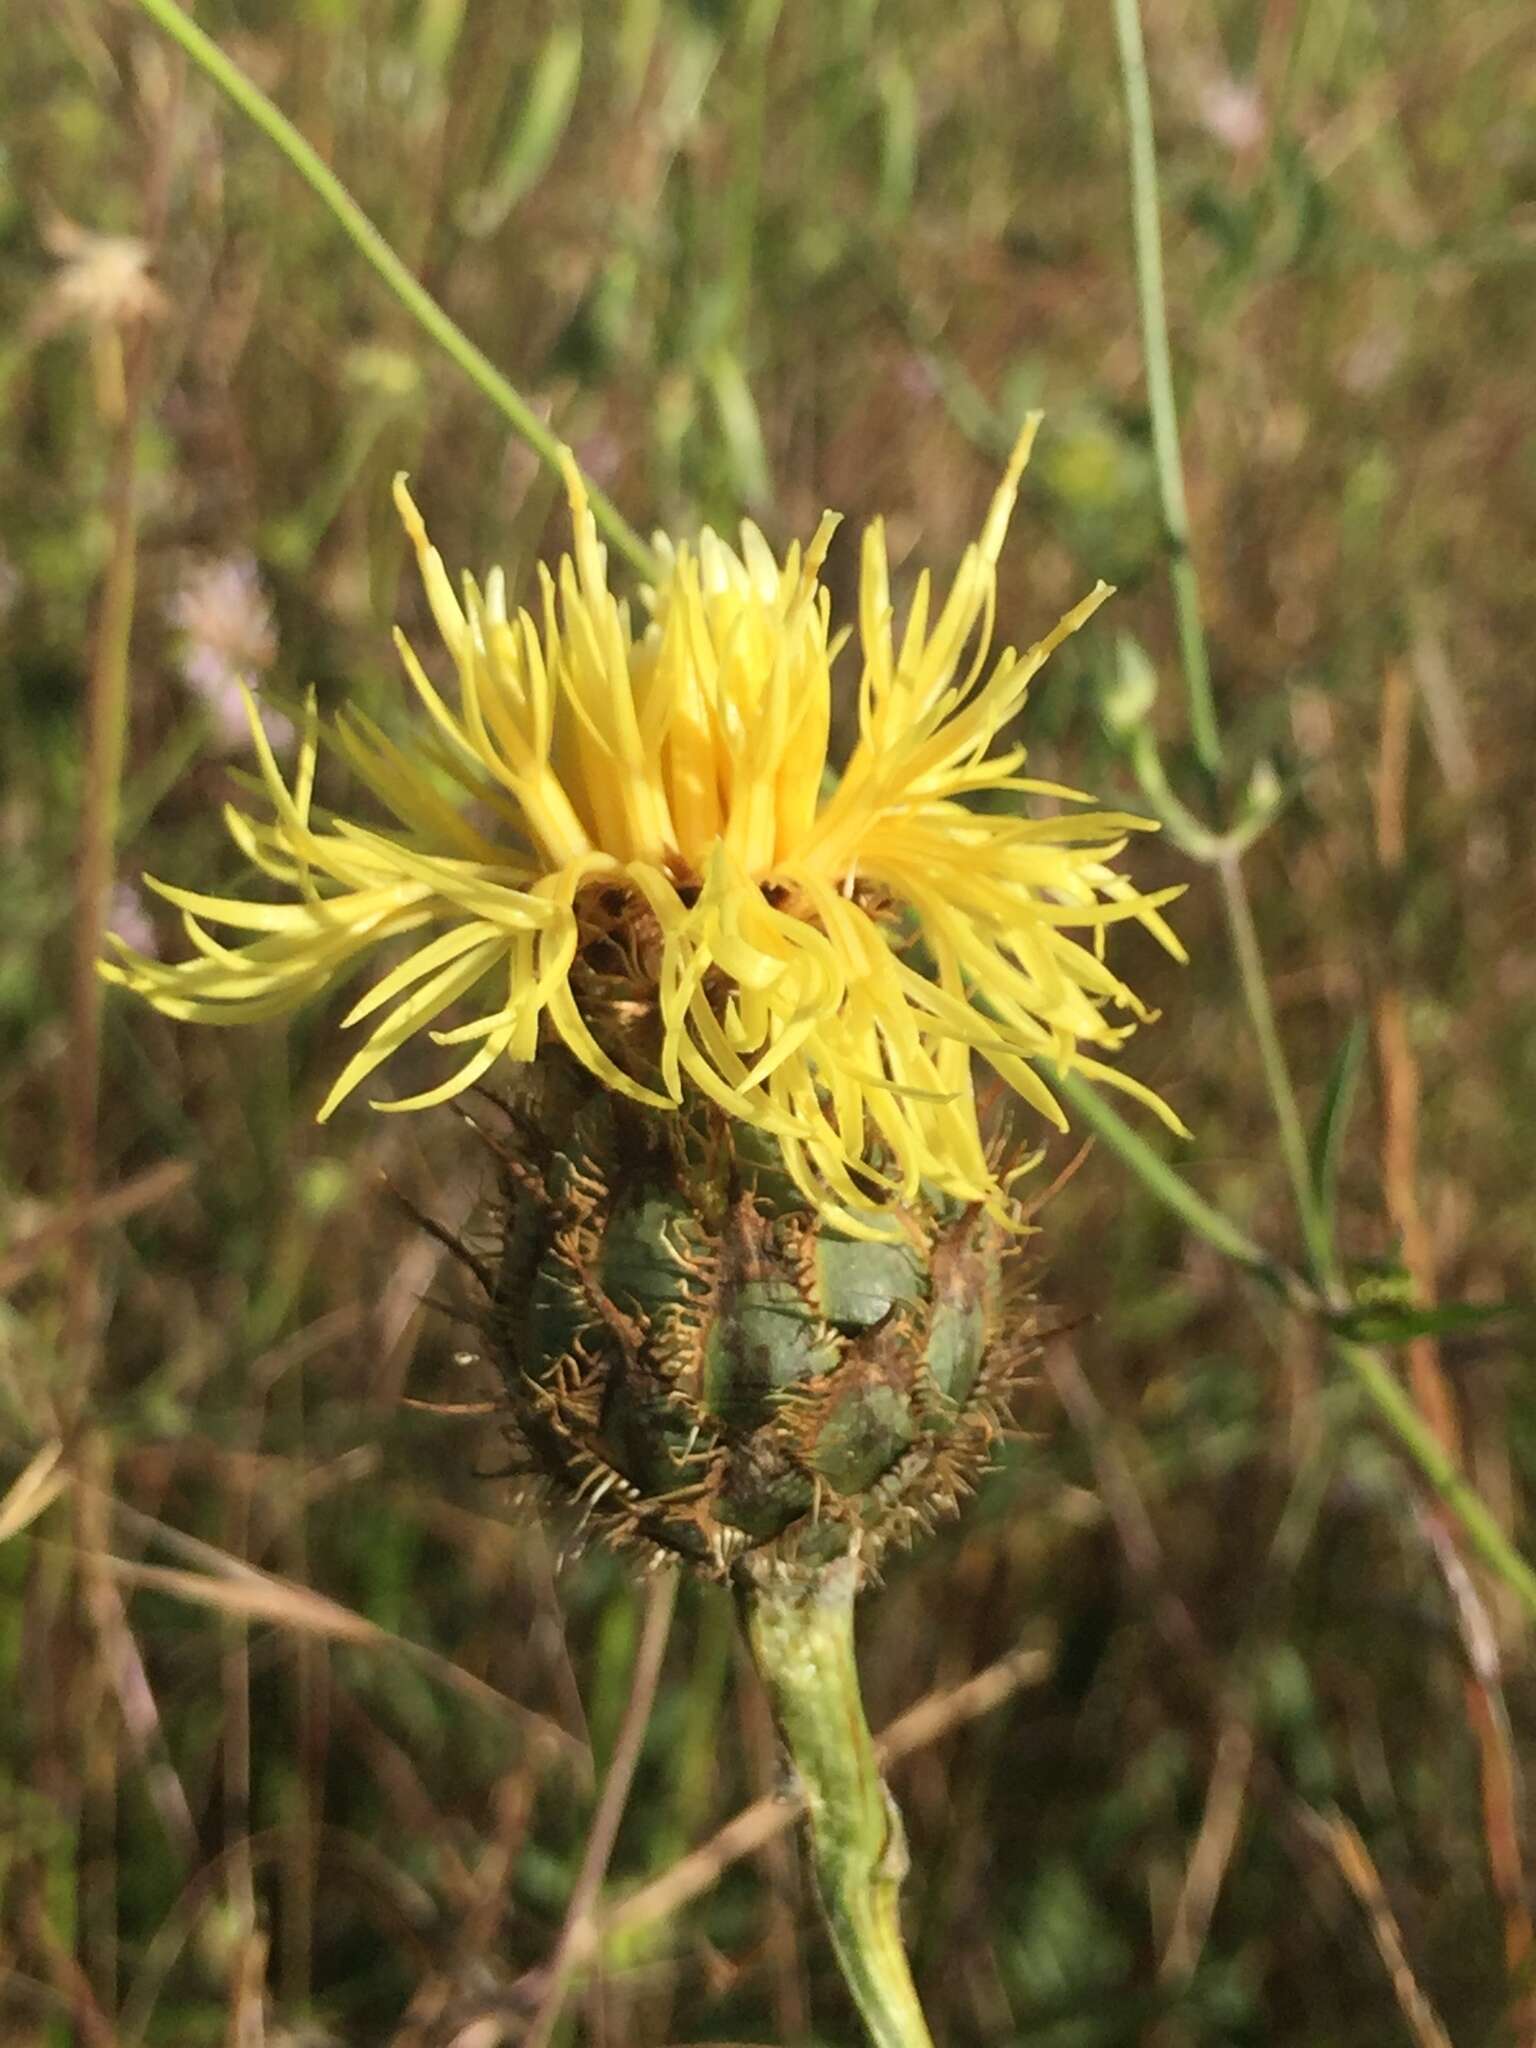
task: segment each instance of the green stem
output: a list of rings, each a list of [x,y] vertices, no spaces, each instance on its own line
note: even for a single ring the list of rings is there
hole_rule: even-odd
[[[1536,1571],[1508,1539],[1492,1510],[1463,1474],[1454,1456],[1447,1450],[1392,1367],[1371,1348],[1340,1337],[1331,1347],[1335,1356],[1346,1366],[1445,1507],[1456,1519],[1472,1548],[1485,1565],[1515,1593],[1528,1613],[1536,1616]]]
[[[1175,793],[1164,769],[1158,743],[1149,723],[1143,722],[1128,737],[1129,758],[1140,789],[1169,836],[1189,857],[1209,866],[1219,859],[1225,847],[1224,839],[1204,825]]]
[[[931,2039],[911,1978],[900,1930],[897,1896],[908,1862],[900,1817],[882,1779],[863,1708],[854,1653],[854,1603],[859,1574],[852,1559],[844,1559],[808,1578],[766,1577],[742,1583],[739,1589],[750,1646],[806,1801],[812,1857],[820,1900],[839,1964],[874,2048],[931,2048]]]
[[[1505,1534],[1496,1517],[1450,1456],[1389,1364],[1374,1349],[1335,1334],[1330,1347],[1333,1357],[1347,1370],[1400,1447],[1459,1524],[1480,1560],[1516,1594],[1527,1611],[1536,1617],[1536,1571]],[[1219,1251],[1275,1288],[1298,1312],[1325,1319],[1335,1304],[1315,1290],[1302,1276],[1270,1256],[1215,1207],[1208,1203],[1081,1077],[1051,1069],[1050,1084],[1157,1199]]]
[[[1139,0],[1112,0],[1128,131],[1134,249],[1155,460],[1164,517],[1173,553],[1170,569],[1194,749],[1203,766],[1213,775],[1221,766],[1222,753],[1199,600],[1198,580],[1191,557],[1162,261],[1157,160]],[[1246,886],[1235,852],[1226,851],[1215,861],[1244,997],[1255,1032],[1313,1279],[1324,1288],[1335,1278],[1337,1266],[1312,1179],[1304,1130],[1270,995]]]
[[[1337,1262],[1314,1182],[1308,1144],[1271,997],[1249,896],[1237,854],[1227,852],[1216,862],[1233,949],[1246,1006],[1253,1025],[1312,1277],[1320,1287],[1327,1289],[1337,1277]]]
[[[1190,713],[1191,735],[1198,759],[1212,777],[1221,769],[1222,756],[1195,570],[1189,552],[1189,523],[1179,443],[1178,418],[1170,355],[1159,214],[1158,180],[1151,102],[1138,0],[1114,0],[1114,16],[1127,121],[1134,251],[1154,454],[1164,523],[1171,550],[1170,577]]]
[[[267,96],[193,22],[176,0],[138,0],[138,4],[186,53],[191,60],[272,143],[313,190],[389,290],[429,336],[503,415],[512,428],[552,470],[557,470],[561,444],[512,385],[416,279],[333,172]],[[610,542],[639,574],[653,580],[659,572],[658,559],[603,492],[587,484],[593,515]]]
[[[1195,1190],[1088,1082],[1071,1072],[1049,1065],[1046,1072],[1051,1088],[1070,1105],[1078,1118],[1098,1135],[1166,1207],[1225,1256],[1264,1280],[1300,1309],[1315,1313],[1323,1306],[1314,1292],[1300,1276],[1270,1256],[1262,1246]]]

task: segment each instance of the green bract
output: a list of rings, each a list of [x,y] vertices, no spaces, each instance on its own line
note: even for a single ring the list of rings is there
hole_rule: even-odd
[[[502,1156],[504,1233],[488,1323],[489,1347],[507,1388],[513,1428],[534,1468],[609,1539],[679,1555],[717,1576],[744,1557],[803,1570],[854,1552],[865,1561],[953,1510],[989,1456],[1003,1399],[1035,1354],[1035,1322],[1012,1239],[982,1210],[936,1201],[902,1211],[900,1242],[851,1240],[808,1206],[782,1172],[774,1146],[697,1099],[678,1113],[656,1113],[603,1090],[571,1062],[545,1058],[530,1073],[529,1092],[505,1108],[513,1126]]]

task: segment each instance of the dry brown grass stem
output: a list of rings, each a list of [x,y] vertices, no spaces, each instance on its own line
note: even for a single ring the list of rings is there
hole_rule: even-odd
[[[115,1187],[93,1193],[87,1201],[72,1201],[47,1222],[10,1246],[0,1258],[0,1295],[12,1291],[85,1233],[116,1227],[132,1217],[174,1195],[190,1181],[195,1170],[187,1160],[165,1161]]]
[[[69,1472],[59,1469],[64,1445],[55,1438],[40,1448],[0,1499],[0,1544],[20,1533],[63,1493],[70,1483]]]
[[[1429,1502],[1421,1515],[1461,1638],[1467,1665],[1463,1685],[1467,1723],[1477,1756],[1483,1823],[1490,1877],[1503,1917],[1504,1952],[1511,1990],[1510,2019],[1522,2048],[1536,2041],[1536,1992],[1528,1988],[1536,1952],[1523,1845],[1521,1776],[1505,1706],[1498,1634],[1451,1519],[1437,1503]],[[1381,1079],[1381,1154],[1384,1199],[1417,1304],[1431,1308],[1438,1301],[1437,1247],[1419,1193],[1421,1079],[1403,986],[1389,974],[1375,994],[1375,1030]],[[1405,665],[1394,661],[1384,668],[1374,810],[1376,855],[1387,885],[1398,884],[1408,860],[1409,781],[1416,706],[1414,684]],[[1409,1381],[1415,1401],[1447,1451],[1460,1462],[1466,1454],[1462,1419],[1436,1336],[1421,1333],[1407,1347]],[[1457,786],[1464,795],[1476,770],[1467,756]]]
[[[758,1797],[689,1854],[606,1909],[593,1910],[596,1892],[579,1915],[574,1893],[555,1961],[521,1980],[496,1999],[456,2016],[455,2048],[481,2037],[489,2043],[502,2038],[500,2018],[526,2015],[533,1997],[547,1997],[550,1974],[559,1962],[566,1985],[591,1968],[609,1945],[670,1920],[708,1892],[734,1864],[765,1849],[797,1822],[804,1804],[796,1795]],[[1042,1683],[1054,1667],[1054,1649],[1035,1641],[1022,1643],[961,1684],[926,1696],[887,1727],[875,1742],[882,1765],[891,1766],[996,1709],[1022,1688]],[[639,1721],[638,1698],[650,1710],[636,1686],[625,1719]],[[397,2038],[400,2048],[423,2037],[409,2025]],[[412,2022],[418,2027],[427,2014],[417,2009]],[[483,2022],[486,2032],[475,2036],[470,2029]]]
[[[1418,1983],[1408,1958],[1402,1934],[1378,1870],[1356,1826],[1335,1807],[1321,1813],[1299,1808],[1304,1828],[1332,1859],[1363,1910],[1377,1951],[1393,1985],[1399,2008],[1419,2048],[1453,2048],[1452,2040]]]
[[[1178,1983],[1189,1979],[1197,1967],[1228,1870],[1240,1837],[1255,1753],[1254,1733],[1247,1720],[1234,1714],[1227,1722],[1217,1740],[1201,1822],[1187,1864],[1158,1971],[1161,1981]]]
[[[1437,1296],[1434,1244],[1418,1195],[1420,1079],[1409,1031],[1407,1008],[1401,984],[1390,978],[1383,983],[1376,1001],[1376,1026],[1382,1085],[1382,1173],[1388,1216],[1400,1236],[1402,1258],[1421,1306],[1434,1306]],[[1405,668],[1389,663],[1383,678],[1381,728],[1375,798],[1377,856],[1384,877],[1392,883],[1400,876],[1407,854],[1407,785],[1415,697]],[[1438,1344],[1432,1335],[1419,1335],[1407,1347],[1411,1385],[1419,1406],[1447,1449],[1460,1457],[1463,1438],[1454,1396],[1441,1364]]]
[[[69,1055],[62,1068],[65,1186],[72,1215],[89,1215],[98,1203],[103,991],[97,969],[113,880],[130,712],[130,646],[137,598],[140,472],[146,414],[155,372],[154,291],[101,312],[90,337],[102,427],[112,438],[101,511],[110,540],[96,614],[84,709],[83,784],[76,865],[69,1012]],[[42,1623],[59,1662],[62,1710],[39,1762],[40,1782],[64,1802],[78,1895],[76,1948],[82,1978],[109,2012],[117,1999],[117,1865],[118,1751],[105,1705],[114,1690],[100,1617],[113,1609],[101,1562],[105,1536],[95,1494],[81,1489],[72,1495],[74,1566]],[[99,1482],[110,1483],[111,1449],[90,1421],[89,1391],[96,1375],[103,1313],[97,1237],[88,1231],[67,1240],[62,1283],[61,1364],[53,1396],[59,1430],[75,1442],[75,1462]],[[131,84],[147,138],[140,201],[140,233],[147,271],[160,248],[168,213],[183,67],[179,64]]]
[[[23,1921],[28,1943],[58,1998],[69,2015],[81,2048],[119,2048],[117,2034],[95,1995],[86,1972],[52,1926],[40,1896],[34,1891],[24,1910]]]
[[[200,1573],[106,1556],[103,1566],[124,1584],[160,1591],[241,1619],[264,1621],[298,1635],[398,1652],[489,1712],[513,1721],[533,1747],[551,1758],[585,1767],[587,1754],[576,1741],[548,1718],[521,1704],[452,1660],[380,1627],[346,1606],[293,1581],[254,1571],[218,1581]]]
[[[679,1587],[676,1569],[652,1575],[645,1587],[643,1614],[628,1698],[554,1952],[548,1965],[548,1984],[523,2038],[525,2048],[546,2048],[560,2017],[573,1968],[593,1918],[628,1800],[654,1707]]]
[[[1292,1792],[1281,1771],[1258,1749],[1244,1716],[1233,1712],[1232,1688],[1189,1607],[1171,1583],[1156,1530],[1112,1425],[1076,1359],[1059,1343],[1047,1351],[1047,1371],[1073,1423],[1084,1435],[1103,1499],[1155,1631],[1164,1639],[1179,1692],[1206,1720],[1215,1751],[1204,1820],[1189,1859],[1164,1960],[1165,1975],[1177,1940],[1192,1969],[1229,1868],[1249,1789],[1259,1794],[1277,1822],[1279,1836],[1304,1868],[1308,1850],[1324,1849],[1366,1907],[1393,1992],[1420,2048],[1450,2048],[1448,2036],[1410,1966],[1385,1890],[1358,1835],[1345,1847],[1353,1853],[1348,1868],[1339,1862],[1341,1838],[1333,1822]],[[1375,1884],[1368,1903],[1359,1883],[1367,1868]]]
[[[124,358],[124,398],[104,505],[112,542],[100,603],[86,699],[85,779],[77,869],[72,984],[70,1057],[67,1066],[68,1187],[73,1210],[88,1213],[97,1200],[97,1132],[99,1103],[102,989],[97,968],[112,882],[129,710],[128,666],[137,577],[138,471],[142,415],[148,395],[152,356],[150,330],[141,322],[126,334],[116,329],[109,340]],[[99,1313],[97,1273],[92,1245],[87,1238],[72,1263],[67,1296],[67,1325],[72,1372],[78,1382],[86,1376]],[[159,212],[163,214],[164,192],[158,189]],[[157,238],[152,232],[144,238],[152,249]]]
[[[208,1569],[194,1570],[148,1564],[101,1551],[99,1568],[119,1584],[162,1593],[207,1608],[232,1620],[263,1622],[296,1635],[397,1653],[494,1715],[513,1722],[539,1757],[587,1772],[591,1764],[585,1746],[546,1716],[513,1699],[455,1661],[381,1627],[349,1607],[288,1578],[262,1571],[227,1553],[114,1502],[115,1514],[128,1526],[151,1532],[170,1547],[192,1555]],[[54,1543],[38,1542],[39,1552],[56,1550]],[[97,1490],[76,1486],[77,1493]]]

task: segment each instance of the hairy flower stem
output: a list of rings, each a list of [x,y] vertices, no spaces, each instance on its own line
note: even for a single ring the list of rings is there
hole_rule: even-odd
[[[875,2048],[931,2048],[931,2038],[914,1989],[900,1931],[898,1897],[908,1860],[900,1816],[881,1776],[862,1702],[854,1653],[854,1603],[858,1580],[857,1562],[847,1557],[812,1574],[770,1577],[765,1572],[737,1582],[750,1646],[806,1802],[812,1858],[820,1901],[843,1975]]]

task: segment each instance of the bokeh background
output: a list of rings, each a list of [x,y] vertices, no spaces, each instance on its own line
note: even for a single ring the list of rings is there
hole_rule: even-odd
[[[385,1183],[455,1228],[481,1209],[491,1176],[455,1117],[311,1119],[337,1063],[337,1003],[240,1035],[180,1029],[71,971],[116,844],[105,919],[141,946],[180,943],[144,872],[208,888],[236,873],[219,808],[249,752],[230,705],[241,673],[281,702],[305,684],[404,724],[388,623],[421,616],[387,486],[404,467],[449,559],[523,575],[566,534],[554,488],[475,391],[421,339],[282,162],[123,0],[13,7],[0,42],[0,1278],[0,2041],[22,2045],[491,2044],[525,2037],[630,1692],[646,1593],[516,1498],[473,1355],[472,1295]],[[1088,2048],[1531,2041],[1522,1785],[1536,1718],[1527,1624],[1506,1590],[1469,1574],[1317,1333],[1169,1217],[1101,1144],[1040,1216],[1041,1286],[1061,1335],[980,1500],[866,1601],[862,1652],[875,1725],[925,1700],[953,1718],[895,1769],[914,1851],[906,1912],[938,2041]],[[1022,410],[1049,414],[1002,571],[1002,630],[1029,638],[1102,573],[1121,594],[1041,677],[1026,722],[1033,772],[1139,799],[1100,707],[1130,633],[1161,678],[1153,719],[1175,786],[1206,803],[1190,771],[1141,370],[1115,38],[1099,0],[740,0],[205,0],[197,15],[334,165],[408,261],[643,528],[755,519],[782,542],[833,504],[852,516],[829,572],[846,601],[861,517],[886,514],[900,583],[959,559]],[[1516,1300],[1531,1293],[1533,1028],[1536,28],[1520,0],[1145,0],[1193,535],[1237,807],[1253,773],[1287,799],[1245,862],[1283,1034],[1309,1124],[1357,1073],[1351,1114],[1335,1121],[1337,1238],[1353,1275],[1387,1299]],[[685,1586],[601,1908],[648,1900],[571,1983],[559,2043],[851,2042],[857,2037],[787,1833],[731,1862],[715,1831],[777,1784],[773,1741],[722,1590]],[[1186,971],[1132,934],[1119,958],[1164,1011],[1128,1055],[1196,1133],[1170,1152],[1193,1185],[1286,1259],[1299,1254],[1268,1101],[1210,873],[1163,842],[1141,850],[1142,880],[1185,880]],[[1536,1450],[1527,1326],[1514,1319],[1393,1352],[1510,1531]],[[954,1719],[953,1689],[1019,1650],[985,1715]]]

